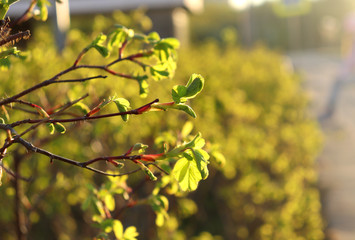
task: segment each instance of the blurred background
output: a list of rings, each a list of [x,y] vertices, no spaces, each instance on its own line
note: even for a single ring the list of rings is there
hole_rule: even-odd
[[[184,83],[193,72],[205,76],[206,84],[203,93],[191,103],[198,116],[196,120],[177,114],[148,114],[138,119],[133,118],[126,124],[110,119],[83,126],[53,140],[40,132],[35,137],[37,143],[54,152],[62,152],[76,159],[89,159],[98,155],[117,155],[137,142],[154,145],[154,138],[164,131],[175,134],[188,120],[193,123],[195,132],[199,132],[225,155],[225,164],[211,164],[209,178],[200,183],[198,190],[179,199],[170,197],[169,219],[163,227],[155,227],[154,214],[148,206],[139,206],[126,210],[118,216],[125,226],[135,225],[142,239],[315,239],[346,240],[355,238],[355,173],[355,152],[353,146],[355,142],[355,85],[352,80],[355,61],[355,2],[351,0],[150,0],[115,1],[62,0],[61,4],[53,2],[50,8],[49,21],[45,23],[29,22],[23,27],[31,29],[33,37],[23,48],[29,48],[32,52],[26,64],[14,61],[13,66],[16,70],[0,75],[3,91],[8,95],[15,94],[22,79],[44,80],[70,65],[82,48],[100,32],[107,32],[113,24],[118,23],[143,32],[157,31],[163,37],[177,37],[181,43],[177,70],[173,80],[165,80],[164,84],[151,81],[148,99],[159,98],[168,100],[170,86]],[[89,214],[80,208],[88,193],[86,185],[92,177],[98,185],[106,180],[62,164],[54,168],[40,156],[21,153],[25,161],[22,174],[33,176],[35,180],[22,185],[28,202],[34,203],[29,207],[24,206],[24,212],[28,215],[29,239],[91,239],[96,233]],[[88,91],[94,99],[116,94],[131,100],[138,106],[146,101],[138,98],[137,84],[125,80],[63,87],[59,89],[47,88],[31,99],[49,107],[57,98],[78,96]],[[12,200],[14,191],[9,176],[1,186],[0,201],[9,206],[0,210],[0,239],[14,239]],[[10,8],[9,15],[15,18],[25,11],[31,1],[19,1]],[[147,196],[153,187],[147,183],[137,191],[137,196]],[[128,178],[131,186],[141,186],[141,176]],[[92,55],[87,61],[93,63],[100,61],[98,55]],[[117,205],[124,204],[125,200],[117,196]],[[30,86],[34,83],[27,80],[24,86]],[[76,77],[86,75],[77,72]]]

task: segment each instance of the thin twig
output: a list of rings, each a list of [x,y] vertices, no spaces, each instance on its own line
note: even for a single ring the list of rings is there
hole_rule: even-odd
[[[51,116],[53,116],[57,115],[61,113],[67,109],[88,96],[88,94],[85,95],[76,100],[69,102],[62,107],[62,109],[57,112],[52,114]],[[30,131],[34,130],[36,128],[40,125],[48,122],[49,118],[44,118],[46,119],[40,119],[37,123],[37,124],[30,127],[23,132],[17,136],[15,137],[21,137]],[[13,127],[12,125],[11,123],[11,127]]]
[[[12,128],[26,123],[31,124],[53,123],[58,123],[77,122],[82,121],[99,119],[125,115],[138,115],[143,113],[145,111],[139,111],[144,108],[149,108],[150,105],[159,101],[159,99],[155,99],[155,100],[143,106],[133,110],[131,110],[124,112],[120,112],[108,114],[99,115],[95,116],[90,116],[86,117],[86,116],[76,118],[64,119],[53,119],[49,118],[41,119],[26,119],[15,122],[9,125],[12,127]]]
[[[7,173],[14,178],[17,178],[26,182],[30,182],[32,179],[32,177],[24,177],[14,172],[10,169],[5,167],[2,161],[0,161],[0,168],[4,169],[6,173]]]
[[[35,7],[37,3],[37,0],[32,0],[28,8],[27,9],[20,18],[16,19],[13,23],[12,21],[11,27],[12,26],[18,25],[28,20],[32,17],[31,14],[31,13]]]
[[[35,146],[31,143],[27,141],[22,138],[17,138],[13,141],[22,145],[29,151],[41,154],[47,156],[52,160],[56,160],[70,164],[79,167],[84,168],[99,174],[115,177],[120,176],[131,174],[139,171],[141,169],[137,169],[130,172],[115,174],[108,173],[92,167],[88,166],[80,162],[67,158],[54,154],[46,150],[39,148]]]
[[[95,79],[102,78],[104,79],[108,77],[107,76],[99,75],[97,76],[95,76],[86,78],[76,79],[62,80],[58,80],[51,82],[54,83],[68,83],[79,82],[83,82]]]

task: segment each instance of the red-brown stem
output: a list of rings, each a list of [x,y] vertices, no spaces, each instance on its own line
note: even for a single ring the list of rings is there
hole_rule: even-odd
[[[145,111],[154,103],[158,102],[159,100],[160,99],[155,99],[155,100],[137,109],[132,110],[124,112],[119,112],[115,113],[92,116],[87,117],[85,116],[76,118],[66,119],[37,119],[33,120],[29,119],[21,120],[10,124],[11,127],[15,127],[26,123],[30,124],[43,123],[53,123],[60,122],[58,123],[77,122],[87,120],[92,120],[97,119],[106,118],[124,115],[137,115],[141,114]]]
[[[129,41],[125,40],[122,45],[119,49],[118,53],[119,59],[122,59],[123,53],[124,50],[127,45],[128,42]]]
[[[79,54],[75,61],[73,65],[73,67],[76,67],[78,64],[82,59],[85,54],[88,50],[87,48],[84,48]]]
[[[0,106],[14,102],[14,100],[26,95],[36,90],[44,87],[51,84],[61,82],[70,82],[67,80],[56,81],[58,78],[74,70],[81,68],[87,68],[100,69],[105,71],[113,75],[129,79],[135,79],[133,76],[117,72],[114,71],[108,68],[110,66],[124,60],[131,60],[136,58],[143,57],[146,53],[139,53],[131,55],[125,58],[119,59],[116,60],[112,62],[105,66],[97,65],[78,65],[78,64],[84,55],[87,51],[87,49],[84,49],[79,55],[72,66],[63,71],[59,73],[53,77],[40,83],[33,86],[11,97],[4,99],[0,101]],[[80,81],[78,78],[77,82],[75,79],[75,83]],[[73,80],[70,81],[74,82]]]
[[[122,155],[118,156],[114,156],[104,157],[100,157],[84,162],[81,163],[81,165],[85,167],[92,164],[96,162],[102,161],[117,160],[127,160],[136,161],[136,159],[140,159],[140,155],[135,155],[129,156],[125,155]]]
[[[29,7],[28,8],[23,14],[21,17],[14,21],[11,25],[12,27],[16,25],[18,25],[28,20],[32,17],[30,13],[32,12],[36,5],[37,1],[38,0],[32,0]]]

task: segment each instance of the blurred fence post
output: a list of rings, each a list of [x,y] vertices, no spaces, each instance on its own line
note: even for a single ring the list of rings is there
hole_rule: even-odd
[[[55,31],[56,41],[58,49],[60,52],[64,49],[66,40],[66,34],[69,29],[70,25],[69,1],[67,0],[61,0],[61,2],[55,2],[55,17],[54,15]]]

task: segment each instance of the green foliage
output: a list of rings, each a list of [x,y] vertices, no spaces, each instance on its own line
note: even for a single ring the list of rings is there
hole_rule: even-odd
[[[193,74],[190,78],[186,86],[182,86],[178,85],[173,87],[172,93],[172,97],[175,103],[183,103],[187,101],[187,100],[195,97],[202,89],[204,85],[204,79],[201,75]]]
[[[36,4],[39,10],[39,11],[35,13],[35,19],[42,21],[46,21],[48,17],[48,7],[51,5],[49,1],[45,0],[38,0]]]
[[[59,99],[76,99],[87,91],[91,97],[72,107],[71,115],[100,114],[93,109],[101,108],[100,113],[123,112],[146,103],[145,99],[137,98],[137,85],[142,96],[148,97],[148,83],[152,89],[149,97],[159,97],[162,102],[155,102],[143,110],[150,113],[139,116],[132,115],[129,119],[112,118],[77,124],[65,124],[66,132],[50,139],[46,128],[38,128],[36,134],[37,142],[54,152],[64,152],[75,159],[91,159],[95,156],[113,156],[122,154],[128,149],[142,158],[138,163],[118,162],[114,164],[96,163],[101,167],[124,173],[142,168],[144,172],[122,177],[101,177],[79,168],[50,162],[44,156],[30,156],[22,149],[17,150],[23,155],[22,175],[27,176],[34,175],[39,176],[28,186],[27,197],[30,202],[39,203],[28,212],[32,228],[30,235],[35,239],[43,239],[43,229],[47,229],[47,234],[63,239],[78,239],[96,236],[100,239],[134,239],[138,237],[150,239],[252,239],[323,239],[323,225],[320,213],[319,193],[315,185],[317,178],[314,167],[314,160],[320,144],[320,136],[317,126],[305,115],[307,103],[298,78],[287,71],[280,56],[262,47],[246,51],[230,44],[222,49],[212,42],[182,50],[176,78],[179,82],[165,81],[163,85],[150,79],[170,78],[175,71],[177,44],[174,40],[163,40],[156,32],[146,35],[136,32],[128,34],[129,28],[115,27],[103,42],[101,32],[106,20],[98,16],[93,26],[93,35],[89,37],[75,29],[68,34],[69,49],[65,49],[60,60],[46,29],[40,29],[29,47],[34,49],[25,66],[15,58],[12,66],[17,70],[9,72],[8,76],[0,76],[3,94],[11,95],[34,84],[29,80],[41,81],[70,66],[78,53],[78,49],[92,46],[82,61],[86,64],[95,64],[99,57],[105,57],[95,46],[106,48],[110,52],[103,61],[108,61],[117,58],[116,50],[123,48],[125,40],[131,41],[133,47],[125,50],[133,54],[135,47],[159,45],[151,52],[141,51],[145,58],[138,64],[130,65],[126,63],[114,70],[127,70],[124,74],[131,74],[132,80],[124,80],[111,76],[106,79],[76,85],[63,84],[58,87],[49,86],[28,98],[32,102],[38,102],[44,109],[52,109]],[[8,228],[14,217],[11,212],[14,189],[4,177],[0,201],[9,203],[9,207],[2,210],[0,232],[4,234],[4,239],[11,239]],[[87,77],[87,70],[70,73],[69,78]],[[14,110],[8,109],[12,121],[23,119]],[[198,94],[203,86],[205,93],[193,99],[189,106],[186,101]],[[219,143],[219,147],[207,142],[199,135],[200,130],[206,139]],[[167,113],[158,111],[170,109],[183,110]],[[5,160],[5,167],[14,159],[10,156]],[[185,191],[193,191],[198,186],[199,190],[189,196]],[[192,107],[198,114],[199,118],[193,119],[186,115],[196,116]],[[1,118],[8,122],[5,112],[1,112]],[[37,71],[43,68],[43,59],[47,59],[44,71]],[[94,222],[97,230],[87,227]],[[96,43],[91,43],[97,36],[101,36]],[[202,77],[192,72],[200,72],[206,79]],[[92,74],[102,73],[93,69]]]
[[[43,35],[46,31],[38,31],[39,35],[29,46],[33,51],[27,62],[14,61],[14,70],[7,76],[3,76],[3,92],[8,91],[8,95],[14,95],[22,90],[10,86],[11,82],[22,89],[26,89],[36,84],[22,79],[35,79],[39,82],[56,75],[57,87],[44,87],[38,90],[38,94],[29,94],[24,97],[25,101],[17,101],[14,108],[3,109],[4,116],[12,122],[23,119],[25,114],[29,114],[35,123],[48,122],[48,131],[56,137],[49,137],[47,131],[38,124],[33,126],[37,147],[46,144],[44,148],[51,152],[84,160],[93,159],[93,163],[100,159],[93,156],[113,156],[102,159],[113,166],[112,173],[122,175],[143,172],[133,183],[141,179],[156,181],[154,192],[149,197],[136,200],[126,178],[111,178],[109,183],[106,178],[98,178],[98,189],[94,184],[88,185],[88,190],[84,190],[91,173],[68,167],[64,174],[56,167],[53,174],[46,170],[48,162],[42,155],[31,156],[25,153],[22,148],[15,149],[19,155],[25,154],[28,160],[21,163],[21,175],[31,175],[34,170],[40,179],[25,196],[31,201],[35,201],[36,196],[41,192],[51,191],[51,182],[58,178],[57,185],[63,193],[68,191],[81,192],[81,194],[64,194],[57,197],[57,192],[52,192],[48,198],[50,207],[35,206],[31,220],[33,224],[52,224],[38,217],[42,212],[49,217],[56,212],[55,207],[63,208],[69,211],[70,206],[81,206],[100,231],[95,234],[98,238],[110,239],[113,235],[119,239],[135,239],[138,235],[135,227],[124,228],[121,222],[113,217],[130,206],[141,205],[149,206],[156,215],[156,226],[163,226],[168,218],[169,199],[165,196],[165,188],[169,188],[170,195],[181,195],[185,191],[194,191],[201,180],[205,180],[208,174],[209,154],[202,149],[205,143],[200,134],[193,136],[191,122],[189,131],[185,130],[182,137],[166,133],[172,141],[167,142],[163,137],[152,151],[161,153],[145,153],[147,145],[135,142],[140,139],[140,132],[135,130],[149,129],[148,124],[137,124],[136,120],[131,126],[138,126],[132,133],[122,131],[128,123],[128,114],[137,115],[148,112],[176,109],[197,117],[186,101],[196,97],[203,87],[203,77],[194,73],[187,84],[186,94],[181,96],[184,100],[178,103],[172,102],[160,103],[158,99],[131,111],[131,101],[140,103],[144,100],[135,97],[134,90],[127,82],[117,80],[117,76],[138,81],[142,94],[147,96],[148,79],[160,80],[173,77],[176,66],[176,51],[179,46],[178,41],[172,38],[163,39],[156,33],[147,35],[137,34],[131,29],[117,25],[111,34],[96,33],[93,42],[74,30],[69,37],[74,47],[63,52],[63,58],[59,61],[53,46],[48,43],[50,38]],[[187,175],[174,166],[185,157],[196,165],[190,167],[191,171],[198,171],[198,175],[188,187],[174,175]],[[90,120],[118,111],[111,108],[113,102],[125,123],[116,119],[101,119],[92,125],[88,122],[75,125],[62,121],[69,117]],[[74,80],[87,78],[88,71],[79,71],[87,66],[91,66],[89,77],[102,70],[116,77],[91,84],[87,82]],[[64,114],[59,110],[68,103],[80,98],[85,90],[91,94],[92,100],[86,99],[71,106]],[[73,237],[73,232],[59,230],[58,234],[60,238]],[[97,62],[98,54],[110,63],[104,66]],[[38,71],[38,67],[43,64],[43,59],[49,62],[44,71]],[[67,68],[66,80],[55,74],[62,71]],[[150,146],[154,146],[154,141],[147,139],[152,133],[143,136],[143,140],[148,141]],[[15,127],[20,133],[26,130],[26,126],[21,124]],[[62,222],[77,220],[69,214]],[[4,214],[5,222],[11,222],[12,215]],[[42,238],[40,233],[32,232],[31,236]],[[116,68],[115,64],[123,61],[122,68]],[[115,157],[117,149],[121,152],[121,158]],[[5,161],[6,165],[14,161],[15,157]],[[0,196],[10,200],[13,195],[9,195]],[[28,108],[17,108],[18,104],[23,104]],[[160,119],[162,114],[150,113]],[[50,157],[50,163],[55,163],[57,159]],[[129,149],[124,155],[121,149]],[[86,167],[82,162],[76,166]],[[9,192],[14,191],[8,184]],[[171,113],[180,116],[179,112]],[[163,150],[159,144],[165,145]],[[106,145],[112,143],[115,147]],[[83,49],[80,53],[76,49]],[[55,131],[61,135],[54,135]],[[73,71],[74,67],[80,70]],[[131,154],[138,151],[137,155]]]
[[[1,0],[0,3],[0,19],[4,19],[4,18],[6,14],[9,9],[10,5],[14,4],[15,3],[20,0]]]
[[[218,48],[216,43],[208,42],[181,52],[177,78],[184,78],[189,71],[194,70],[202,73],[208,81],[204,90],[205,94],[191,105],[199,114],[196,124],[206,139],[220,143],[219,150],[225,155],[220,157],[218,148],[210,149],[211,161],[215,166],[225,166],[222,170],[226,179],[210,170],[210,175],[207,181],[208,188],[200,187],[195,197],[198,206],[204,204],[204,210],[212,217],[205,221],[194,218],[187,222],[189,229],[203,225],[205,230],[214,233],[223,233],[227,239],[323,239],[323,225],[320,210],[320,196],[316,186],[317,176],[314,162],[321,143],[321,135],[317,126],[306,114],[307,102],[298,77],[288,72],[281,56],[262,47],[257,47],[250,51],[245,51],[233,45],[227,45],[223,48]],[[216,226],[220,224],[230,224],[236,228],[223,231]],[[220,206],[216,214],[215,206]],[[210,198],[211,194],[218,199]],[[173,121],[168,117],[167,122]],[[208,210],[206,206],[211,206]]]
[[[114,100],[115,103],[120,113],[121,112],[126,112],[130,109],[130,105],[129,101],[123,98],[118,98]],[[127,115],[123,115],[121,116],[124,121],[128,121],[128,117],[130,116]]]

